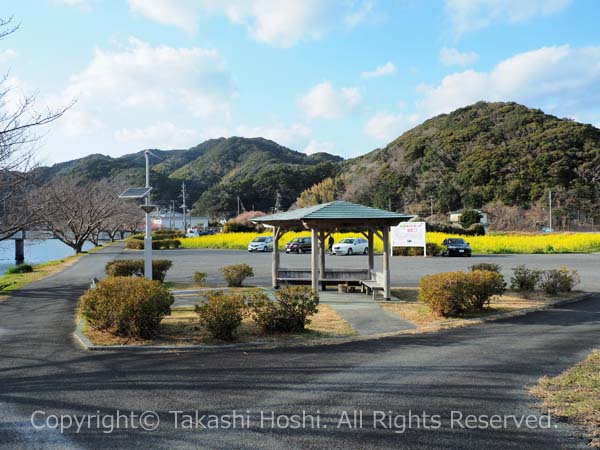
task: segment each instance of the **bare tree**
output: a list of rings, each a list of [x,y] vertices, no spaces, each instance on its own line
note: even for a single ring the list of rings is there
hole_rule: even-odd
[[[85,242],[90,239],[95,239],[108,220],[122,212],[122,202],[118,199],[118,195],[121,191],[119,187],[105,179],[94,182],[86,182],[73,177],[61,177],[48,184],[37,189],[35,194],[39,203],[38,220],[43,227],[51,232],[64,243],[74,249],[76,253],[80,253]]]
[[[144,220],[144,215],[141,209],[136,205],[129,201],[120,201],[119,211],[104,222],[102,230],[113,243],[118,235],[122,238],[126,232],[134,232]]]
[[[4,75],[0,80],[0,240],[5,239],[20,229],[35,222],[35,215],[27,200],[31,182],[29,175],[34,165],[33,153],[34,145],[40,138],[38,130],[56,120],[67,110],[69,106],[55,110],[46,109],[42,111],[36,110],[35,95],[25,96],[16,101],[11,96],[12,90],[8,83],[8,76]],[[8,19],[0,19],[0,40],[13,33],[18,29],[20,25],[14,25],[12,17]]]

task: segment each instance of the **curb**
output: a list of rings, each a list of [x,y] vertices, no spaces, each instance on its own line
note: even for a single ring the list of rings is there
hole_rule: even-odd
[[[485,323],[493,322],[509,318],[524,316],[531,313],[548,310],[554,307],[581,301],[592,297],[598,293],[586,293],[576,297],[561,300],[530,308],[498,314],[489,317],[468,319],[459,322],[455,321],[446,321],[415,329],[361,336],[355,336],[336,338],[328,338],[317,340],[309,340],[302,342],[262,342],[258,341],[238,344],[204,345],[183,345],[179,346],[169,345],[118,345],[106,346],[93,344],[83,333],[84,319],[80,319],[73,334],[74,338],[86,351],[118,351],[123,350],[146,351],[165,351],[230,350],[266,350],[286,348],[300,348],[329,345],[335,345],[376,340],[383,338],[431,333],[451,328],[457,328]]]

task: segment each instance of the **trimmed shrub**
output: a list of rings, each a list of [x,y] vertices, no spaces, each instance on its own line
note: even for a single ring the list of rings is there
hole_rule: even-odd
[[[423,247],[393,247],[392,252],[394,256],[423,256]],[[439,245],[435,243],[430,243],[426,243],[427,256],[440,256],[443,252],[443,248]]]
[[[125,248],[129,249],[138,250],[143,250],[144,248],[144,241],[133,237],[126,240]]]
[[[269,300],[265,294],[260,293],[253,296],[249,303],[253,318],[258,325],[266,332],[298,332],[304,330],[305,326],[310,323],[310,316],[314,315],[318,311],[319,297],[309,288],[301,286],[292,286],[283,288],[276,292],[276,301]]]
[[[223,276],[229,287],[238,287],[242,286],[244,280],[248,277],[254,276],[253,268],[246,264],[237,264],[223,267],[219,270],[223,273]]]
[[[502,275],[495,272],[483,270],[476,270],[468,273],[460,272],[450,272],[424,276],[420,281],[418,300],[429,306],[430,310],[436,315],[444,317],[456,317],[468,312],[481,311],[489,302],[493,296],[502,294],[505,289],[505,283]]]
[[[467,285],[465,290],[466,298],[465,308],[469,311],[479,311],[483,310],[485,306],[489,306],[489,302],[493,297],[504,293],[506,286],[503,276],[498,272],[486,270],[475,270],[467,274]]]
[[[486,231],[484,225],[480,223],[476,223],[474,224],[473,224],[468,227],[468,231],[474,236],[484,236]]]
[[[85,317],[89,325],[95,329],[108,331],[117,335],[132,337],[149,338],[156,336],[160,322],[165,316],[170,315],[170,307],[174,301],[173,297],[161,283],[143,278],[125,277],[109,277],[97,283],[96,287],[89,290],[80,297],[78,308],[80,314]]]
[[[33,266],[30,264],[26,263],[22,263],[15,266],[11,266],[7,269],[5,273],[8,274],[14,274],[29,273],[33,272]]]
[[[473,271],[480,270],[493,272],[497,273],[501,273],[501,269],[500,265],[489,263],[479,263],[471,266],[470,265],[470,270]]]
[[[123,259],[121,260],[115,260],[106,264],[105,269],[108,276],[132,277],[130,276],[144,277],[144,260]],[[172,261],[163,259],[152,260],[152,278],[163,283],[167,272],[172,265]]]
[[[167,237],[162,235],[153,236],[152,246],[152,250],[173,249],[180,248],[181,244],[181,240]],[[143,235],[140,234],[141,238],[137,237],[132,237],[126,240],[126,249],[144,250],[144,244]]]
[[[205,327],[214,338],[230,341],[234,339],[234,333],[241,324],[244,318],[246,311],[246,303],[244,294],[233,293],[229,293],[222,291],[214,291],[206,294],[206,301],[195,307],[195,310],[198,315],[201,325]]]
[[[207,273],[205,272],[195,272],[193,275],[193,280],[196,285],[200,286],[204,285],[207,275]]]
[[[438,316],[449,317],[458,316],[464,312],[466,307],[465,302],[465,293],[467,282],[467,275],[463,272],[458,271],[429,275],[422,277],[420,281],[418,299],[429,307],[433,314]]]
[[[153,280],[157,280],[163,283],[169,269],[171,268],[173,264],[171,260],[161,259],[153,260],[152,267],[152,276]]]
[[[570,292],[580,281],[580,276],[576,270],[571,270],[565,266],[558,269],[548,270],[543,273],[540,285],[543,290],[548,294],[555,295],[561,292]]]
[[[542,271],[535,269],[529,269],[524,265],[519,265],[513,269],[513,277],[511,277],[511,289],[516,291],[523,292],[533,292],[540,281],[542,275]]]

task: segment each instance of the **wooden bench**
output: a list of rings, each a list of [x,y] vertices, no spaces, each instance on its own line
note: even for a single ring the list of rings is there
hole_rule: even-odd
[[[362,279],[366,278],[370,275],[368,269],[325,269],[325,278],[319,277],[319,282],[321,286],[340,284],[344,283],[351,285],[359,286]],[[280,269],[278,272],[277,280],[283,284],[312,284],[312,273],[310,269]]]
[[[376,291],[380,290],[382,291],[384,290],[383,273],[374,271],[370,271],[370,279],[360,281],[361,286],[365,290],[367,295],[371,293],[374,301],[376,297]]]

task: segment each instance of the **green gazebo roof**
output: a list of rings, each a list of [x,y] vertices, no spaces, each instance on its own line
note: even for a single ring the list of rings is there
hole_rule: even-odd
[[[346,201],[334,201],[326,203],[270,215],[259,217],[252,219],[253,222],[271,225],[286,225],[290,226],[303,225],[309,222],[327,224],[337,226],[354,226],[362,224],[379,224],[396,225],[401,222],[408,220],[414,216],[403,214],[395,213]]]

